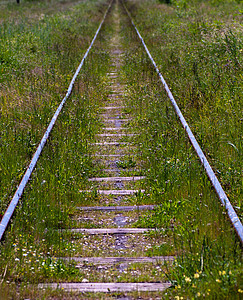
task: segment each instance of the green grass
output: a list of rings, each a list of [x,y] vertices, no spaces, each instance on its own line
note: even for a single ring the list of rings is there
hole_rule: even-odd
[[[92,177],[95,169],[91,159],[92,150],[88,145],[101,125],[96,117],[101,102],[108,92],[108,88],[105,79],[109,57],[106,51],[100,45],[104,45],[103,36],[101,32],[77,79],[72,93],[61,113],[49,138],[25,192],[18,206],[1,246],[1,262],[0,266],[1,280],[24,285],[28,282],[36,282],[61,278],[77,279],[77,270],[72,264],[66,265],[59,261],[53,260],[50,255],[58,256],[59,251],[65,247],[69,254],[73,251],[72,243],[65,243],[57,229],[68,227],[71,222],[70,217],[77,204],[81,205],[80,192],[85,186],[88,177]],[[58,106],[70,82],[71,78],[90,42],[105,10],[104,1],[84,1],[77,5],[74,10],[69,10],[49,16],[31,26],[27,21],[20,20],[20,27],[13,28],[11,23],[6,20],[7,31],[1,41],[2,53],[16,59],[16,73],[10,72],[15,61],[4,59],[2,63],[6,76],[2,76],[1,113],[1,156],[0,160],[1,172],[1,213],[5,210],[7,204],[35,150],[54,112]],[[33,43],[36,47],[34,51],[29,49]],[[25,29],[24,34],[20,33],[21,27]],[[79,274],[80,281],[84,276]],[[11,41],[10,47],[7,41]]]
[[[137,225],[142,227],[163,228],[165,235],[169,238],[168,242],[154,247],[152,253],[164,256],[173,250],[178,257],[173,269],[168,267],[167,275],[176,288],[167,291],[163,296],[172,299],[193,298],[222,299],[239,299],[242,288],[242,255],[240,243],[228,219],[226,214],[194,152],[156,75],[135,33],[131,32],[128,21],[123,18],[127,25],[124,29],[124,45],[131,47],[127,52],[123,71],[127,81],[127,104],[131,109],[134,118],[133,126],[139,128],[140,135],[137,141],[140,155],[147,176],[149,196],[143,202],[160,204],[157,209],[144,215],[138,220]],[[241,120],[240,98],[242,94],[240,87],[240,80],[242,36],[239,30],[239,5],[235,3],[219,3],[215,9],[215,4],[196,1],[181,1],[179,6],[160,4],[156,1],[128,1],[128,6],[140,31],[174,94],[187,120],[237,211],[240,215],[242,189],[240,172],[242,160],[241,153]],[[232,21],[227,12],[228,7],[234,16]]]
[[[66,10],[45,15],[40,18],[31,19],[24,15],[33,13],[35,5],[26,3],[18,7],[19,15],[13,17],[10,13],[8,18],[3,16],[1,20],[0,47],[1,76],[0,109],[1,119],[0,130],[1,134],[0,177],[0,214],[4,211],[38,144],[53,114],[65,93],[73,75],[97,28],[104,9],[101,2],[91,1],[85,1],[75,6],[75,10],[68,7],[74,3],[71,1]],[[39,9],[38,13],[46,12],[49,4],[37,4]],[[14,12],[16,8],[14,7],[9,11]],[[93,10],[97,10],[97,14],[93,14]]]
[[[213,167],[226,192],[236,209],[238,214],[242,215],[242,179],[241,175],[242,163],[242,50],[242,33],[240,25],[242,18],[242,4],[238,1],[185,1],[172,1],[172,5],[159,4],[159,1],[142,1],[131,6],[134,19],[150,51],[173,93],[184,115],[202,148]],[[130,5],[134,2],[128,1]]]
[[[99,126],[95,119],[95,113],[97,109],[94,104],[100,96],[101,91],[105,88],[94,75],[89,73],[89,68],[85,67],[84,71],[80,77],[70,100],[65,107],[58,120],[54,130],[44,150],[36,169],[16,211],[16,216],[12,223],[12,229],[6,235],[4,245],[4,249],[1,254],[2,260],[2,268],[8,260],[8,269],[7,276],[13,280],[18,280],[21,282],[41,280],[49,278],[53,280],[62,273],[67,276],[69,274],[69,268],[59,272],[61,268],[59,264],[55,264],[52,270],[49,262],[45,259],[50,255],[60,256],[58,252],[64,247],[71,252],[71,246],[62,241],[62,237],[57,230],[61,228],[67,228],[71,223],[70,216],[74,211],[76,206],[82,204],[80,194],[80,190],[84,188],[87,181],[87,177],[91,177],[94,167],[90,157],[91,151],[88,146],[88,141],[92,140]],[[27,259],[31,258],[33,250],[41,255],[37,260],[33,260],[28,266],[28,261],[25,260],[23,249],[28,249]],[[83,77],[86,77],[85,82],[89,82],[89,88],[83,85]],[[91,62],[96,53],[92,53],[90,58]],[[93,84],[96,89],[94,90],[90,88]],[[101,54],[100,58],[105,59]],[[101,67],[102,61],[99,62]]]
[[[146,280],[153,276],[162,280],[166,277],[173,285],[162,296],[169,299],[240,299],[242,291],[242,253],[241,246],[224,210],[210,184],[140,43],[127,18],[122,15],[121,40],[125,53],[122,76],[126,86],[126,110],[133,118],[129,125],[139,134],[134,140],[137,146],[136,160],[131,159],[129,155],[118,166],[124,173],[136,164],[146,177],[145,193],[138,193],[125,200],[132,204],[158,204],[157,210],[139,214],[134,227],[157,227],[158,231],[136,241],[141,255],[178,255],[175,264],[164,269],[162,275],[148,269],[140,278]],[[18,207],[1,248],[0,277],[3,281],[0,294],[4,298],[41,298],[56,297],[62,299],[66,293],[59,291],[37,291],[28,283],[82,280],[87,273],[78,271],[72,263],[65,264],[53,258],[63,255],[74,256],[112,253],[117,256],[122,255],[109,246],[115,242],[111,236],[104,241],[97,237],[89,239],[83,235],[57,231],[72,226],[76,206],[104,204],[104,199],[94,191],[89,195],[80,192],[88,187],[87,177],[96,176],[101,166],[92,164],[93,150],[89,145],[100,128],[100,121],[97,115],[110,89],[105,75],[109,70],[108,41],[114,29],[109,16],[78,78],[71,96],[59,118]],[[239,55],[242,45],[239,27],[241,6],[235,2],[207,1],[174,1],[169,5],[160,1],[138,1],[128,0],[128,5],[142,34],[194,132],[235,207],[241,207],[242,188],[240,174],[241,160],[240,121],[241,105],[240,72],[242,61]],[[25,3],[17,9],[23,12],[23,18],[18,15],[17,26],[10,22],[7,15],[1,15],[5,30],[1,38],[1,67],[3,71],[1,95],[1,155],[0,160],[1,208],[3,212],[35,149],[73,74],[97,27],[105,8],[100,1],[85,1],[72,8],[56,13],[56,7],[46,2],[38,7],[38,14],[45,9],[46,15],[40,19],[26,17],[36,9],[33,3]],[[128,280],[130,275],[123,274],[120,280]],[[13,5],[10,16],[17,16]],[[133,293],[146,299],[147,294]],[[138,255],[131,249],[129,256]],[[108,205],[113,202],[107,196]]]

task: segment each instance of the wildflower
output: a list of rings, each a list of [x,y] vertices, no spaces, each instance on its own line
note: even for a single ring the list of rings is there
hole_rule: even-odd
[[[225,275],[226,273],[226,271],[222,271],[222,275]]]
[[[179,296],[175,296],[175,300],[180,300],[180,297]]]
[[[232,275],[232,273],[233,272],[229,271],[229,275]]]
[[[221,280],[220,279],[216,279],[216,282],[221,283]]]
[[[201,295],[199,291],[197,294],[197,297],[201,297],[199,296]]]
[[[15,261],[20,261],[19,258],[15,258]]]
[[[200,274],[199,276],[199,273],[195,273],[194,276],[195,279],[199,278]]]
[[[189,277],[185,277],[185,281],[189,283],[190,281],[191,283],[191,279]]]
[[[243,293],[243,290],[242,289],[238,289],[239,294],[240,293]]]

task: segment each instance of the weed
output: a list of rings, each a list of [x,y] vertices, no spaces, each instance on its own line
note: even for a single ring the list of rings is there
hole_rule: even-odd
[[[143,227],[160,228],[166,236],[160,243],[148,251],[150,255],[168,254],[171,245],[171,251],[178,256],[172,269],[169,265],[166,274],[175,287],[163,295],[169,298],[194,298],[207,297],[207,299],[240,297],[241,285],[240,277],[242,265],[240,244],[226,217],[226,213],[221,206],[180,125],[167,97],[158,84],[157,76],[144,56],[143,49],[138,47],[138,42],[135,31],[133,35],[124,29],[124,40],[133,50],[127,52],[123,71],[127,79],[127,104],[131,109],[134,121],[140,132],[137,142],[140,159],[144,162],[142,166],[146,171],[149,195],[142,201],[156,203],[160,206],[138,218],[136,225]],[[238,206],[242,190],[239,170],[242,160],[239,155],[240,141],[239,127],[241,116],[239,100],[241,96],[239,86],[240,51],[242,43],[242,36],[239,30],[239,24],[236,16],[234,25],[230,21],[227,10],[229,3],[220,3],[220,16],[211,4],[206,5],[196,1],[184,1],[185,5],[180,1],[180,6],[158,6],[156,1],[143,1],[137,2],[130,0],[127,5],[132,11],[134,20],[161,70],[204,151],[218,174],[234,206]],[[231,12],[237,10],[238,4],[231,5]],[[203,12],[198,13],[199,7]]]
[[[122,160],[116,161],[116,163],[117,167],[125,169],[127,168],[131,168],[136,166],[136,162],[132,159],[134,158],[125,158]]]
[[[63,237],[67,237],[60,229],[67,228],[71,222],[70,218],[80,201],[83,205],[87,199],[80,197],[80,190],[84,189],[88,177],[92,176],[94,166],[91,160],[92,151],[88,145],[93,138],[100,125],[96,118],[99,102],[106,93],[106,84],[102,79],[107,72],[108,55],[96,43],[97,47],[91,52],[75,84],[72,95],[61,113],[49,138],[40,159],[23,196],[16,210],[13,220],[2,244],[0,269],[2,274],[11,281],[25,284],[29,282],[34,283],[50,279],[55,280],[65,278],[82,280],[83,276],[78,271],[72,263],[68,264],[51,257],[58,257],[63,249],[70,255],[75,251],[74,243],[65,241]],[[33,154],[53,112],[61,100],[61,96],[67,87],[74,70],[87,47],[90,37],[95,31],[102,15],[102,3],[91,2],[79,3],[74,10],[67,10],[61,13],[57,13],[35,22],[32,26],[23,20],[19,20],[20,24],[13,29],[13,24],[6,22],[5,26],[9,29],[0,42],[5,54],[11,52],[18,63],[14,66],[20,77],[14,75],[10,70],[15,62],[11,59],[2,59],[7,76],[2,78],[4,88],[1,95],[2,104],[1,109],[1,146],[0,167],[3,171],[0,176],[1,186],[1,213],[5,209],[17,183],[22,177],[25,167]],[[99,13],[91,19],[92,12],[100,9]],[[23,68],[28,65],[26,72],[22,73]],[[20,32],[21,26],[25,29],[24,33]],[[7,44],[11,39],[11,46]],[[66,35],[63,40],[63,31]]]
[[[123,14],[121,34],[125,53],[122,75],[126,84],[126,109],[133,117],[132,126],[139,134],[136,138],[137,151],[136,161],[146,173],[145,193],[139,192],[125,200],[133,204],[158,204],[157,208],[142,217],[138,214],[137,226],[158,229],[146,236],[128,237],[129,243],[139,247],[126,250],[126,255],[133,257],[140,255],[176,255],[176,262],[166,268],[152,269],[153,277],[159,280],[168,278],[174,285],[163,294],[163,298],[241,298],[242,252],[240,244],[227,218],[227,214],[219,202],[176,116],[140,43],[127,18]],[[72,217],[78,205],[85,205],[103,203],[96,190],[91,193],[83,193],[87,186],[87,178],[94,174],[102,167],[92,164],[93,149],[89,146],[100,126],[96,113],[110,90],[104,77],[108,70],[109,57],[104,49],[112,31],[108,18],[94,49],[90,54],[75,85],[73,93],[58,120],[14,217],[2,245],[0,271],[3,281],[2,295],[15,291],[14,298],[20,285],[21,294],[37,298],[43,293],[23,290],[27,283],[35,283],[41,281],[71,281],[86,278],[89,266],[78,272],[73,263],[66,263],[52,257],[95,256],[117,256],[123,254],[110,246],[114,244],[114,236],[90,237],[83,234],[73,234],[65,230],[73,224]],[[215,3],[196,1],[176,1],[176,5],[158,5],[158,1],[129,1],[127,3],[161,70],[168,82],[197,138],[233,202],[240,209],[242,188],[240,178],[242,146],[241,137],[240,75],[242,46],[237,3],[228,1]],[[1,62],[3,66],[1,101],[1,155],[0,159],[1,177],[1,210],[4,210],[52,114],[55,109],[76,65],[83,53],[102,13],[102,2],[89,1],[80,3],[75,9],[40,17],[27,23],[24,18],[18,18],[16,24],[5,19],[1,28]],[[120,168],[125,170],[135,165],[135,161],[129,156],[118,164]],[[47,291],[43,296],[63,297],[64,293]],[[139,279],[148,280],[147,272],[139,272]],[[14,282],[10,292],[6,292],[5,283]],[[106,280],[111,282],[117,274],[113,270]],[[101,278],[96,272],[91,274],[90,279]],[[132,279],[124,274],[117,281]],[[229,15],[234,11],[234,25]],[[92,18],[94,8],[99,13]]]

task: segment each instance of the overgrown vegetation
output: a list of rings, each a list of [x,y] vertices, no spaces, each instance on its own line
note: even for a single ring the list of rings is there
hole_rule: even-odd
[[[192,130],[213,167],[223,186],[239,215],[242,215],[242,180],[241,176],[242,162],[242,61],[242,51],[243,47],[241,26],[242,16],[242,5],[235,1],[174,1],[172,6],[164,5],[158,5],[157,1],[142,1],[132,6],[134,19],[152,54],[162,74],[163,74]],[[131,6],[134,1],[129,1]]]
[[[0,267],[1,281],[24,284],[28,282],[33,283],[50,279],[68,278],[72,280],[82,279],[83,275],[79,273],[72,263],[66,264],[50,256],[58,256],[58,251],[63,249],[62,235],[57,229],[67,228],[70,223],[70,215],[75,206],[80,202],[80,191],[94,169],[90,156],[91,151],[87,143],[93,139],[95,134],[100,125],[96,115],[99,103],[107,92],[106,82],[103,78],[107,71],[108,53],[98,46],[106,44],[101,33],[96,42],[96,46],[91,52],[78,78],[71,96],[65,106],[45,147],[36,169],[15,213],[14,218],[4,240],[1,244],[1,262]],[[49,121],[64,95],[74,73],[95,32],[107,6],[105,1],[84,1],[70,9],[47,16],[42,16],[37,20],[32,21],[20,17],[12,23],[9,19],[3,20],[1,39],[2,88],[1,93],[1,156],[0,160],[1,172],[1,213],[3,213],[15,188],[23,174],[46,128]],[[3,285],[1,297],[10,297],[11,292],[6,291]],[[72,253],[74,247],[65,243],[65,247]],[[23,4],[22,9],[27,9]]]
[[[240,299],[242,292],[242,252],[240,243],[187,138],[139,40],[125,13],[122,18],[122,45],[126,52],[122,69],[122,76],[127,85],[126,96],[126,111],[134,117],[129,126],[138,133],[136,159],[129,154],[118,161],[117,165],[126,175],[130,168],[142,165],[147,177],[145,191],[130,197],[131,204],[158,204],[158,208],[142,215],[138,213],[134,226],[157,228],[148,236],[158,244],[141,247],[139,255],[177,255],[175,263],[158,269],[130,265],[129,272],[139,268],[139,280],[148,280],[152,277],[162,281],[166,278],[172,282],[172,286],[161,297],[171,299]],[[108,17],[76,83],[72,94],[57,122],[15,215],[1,248],[0,277],[1,283],[0,298],[73,298],[60,291],[40,291],[27,284],[56,281],[81,281],[89,275],[92,280],[121,281],[134,280],[130,274],[123,274],[117,279],[118,270],[111,270],[107,276],[88,268],[78,270],[75,263],[62,261],[56,258],[63,255],[70,256],[113,253],[105,239],[103,250],[96,241],[101,237],[92,238],[91,248],[87,237],[81,234],[73,235],[60,229],[70,228],[76,206],[94,204],[100,197],[95,190],[88,195],[80,192],[88,187],[87,178],[93,176],[97,170],[91,159],[92,150],[90,146],[100,126],[97,111],[110,90],[105,77],[109,68],[108,41],[113,29]],[[241,211],[242,184],[240,175],[242,155],[241,129],[242,111],[241,103],[242,35],[240,29],[241,7],[236,1],[169,1],[127,0],[127,4],[159,67],[169,84],[184,114],[229,196],[237,212]],[[1,67],[1,132],[0,183],[1,214],[4,211],[53,113],[57,107],[83,54],[92,38],[105,9],[104,1],[84,1],[74,6],[72,1],[68,1],[63,11],[56,12],[59,2],[53,6],[48,2],[38,3],[38,11],[33,3],[24,1],[18,8],[8,5],[9,15],[1,11],[0,43]],[[132,248],[128,255],[136,256]],[[93,228],[96,224],[88,224],[87,228]],[[105,296],[96,294],[96,298]]]
[[[48,4],[23,3],[21,7],[11,6],[2,10],[2,15],[0,31],[0,45],[1,79],[0,109],[1,121],[0,126],[1,138],[0,145],[1,149],[0,164],[0,213],[3,213],[38,144],[54,112],[66,91],[74,72],[90,42],[91,38],[98,26],[102,11],[102,4],[96,1],[84,1],[73,8],[60,12],[49,14]],[[41,11],[36,12],[36,4]],[[95,8],[98,14],[92,13]],[[34,19],[31,13],[36,14]],[[58,8],[59,1],[55,4]],[[17,8],[18,14],[14,13]],[[6,10],[10,13],[5,15]],[[31,17],[27,16],[29,11]]]
[[[129,84],[127,102],[133,112],[134,119],[141,133],[138,141],[142,159],[147,172],[150,200],[160,205],[153,213],[149,212],[146,218],[141,217],[137,224],[142,227],[163,228],[163,233],[172,240],[150,250],[148,255],[168,255],[173,248],[178,257],[173,269],[168,268],[167,276],[174,283],[175,289],[168,290],[164,296],[172,299],[196,298],[219,299],[239,299],[242,292],[242,254],[239,242],[227,219],[225,210],[220,204],[182,129],[169,101],[162,88],[148,58],[140,45],[135,33],[124,29],[124,35],[131,50],[127,52],[127,56],[124,71]],[[157,1],[126,1],[136,23],[161,71],[168,83],[184,114],[234,206],[239,215],[242,210],[241,204],[242,192],[241,172],[242,156],[242,109],[241,100],[242,96],[241,83],[242,59],[242,34],[240,30],[241,6],[234,2],[217,2],[183,1],[172,2],[170,6],[163,4],[159,5]]]

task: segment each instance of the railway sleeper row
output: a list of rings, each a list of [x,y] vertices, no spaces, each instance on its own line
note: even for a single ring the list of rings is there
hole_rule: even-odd
[[[65,257],[57,258],[68,262],[73,261],[77,263],[76,267],[80,269],[85,268],[95,268],[104,271],[103,264],[108,268],[116,268],[121,273],[128,273],[130,264],[139,264],[141,269],[144,263],[149,274],[155,267],[162,271],[164,264],[168,265],[173,262],[175,256],[158,256],[152,257],[142,256],[147,246],[151,247],[159,240],[153,228],[134,228],[133,224],[136,220],[137,212],[143,213],[144,211],[154,209],[156,205],[136,205],[124,206],[127,196],[132,196],[138,193],[145,193],[144,188],[136,189],[136,183],[145,181],[147,176],[136,176],[137,165],[129,170],[130,176],[121,176],[118,162],[125,156],[133,158],[133,151],[136,152],[136,145],[132,143],[137,134],[133,132],[129,125],[131,118],[127,112],[123,100],[125,89],[125,85],[121,83],[120,72],[119,68],[123,54],[119,41],[119,19],[117,5],[115,13],[115,22],[116,30],[114,38],[115,42],[111,43],[110,51],[112,71],[107,73],[111,92],[107,97],[107,101],[101,109],[99,117],[103,125],[96,137],[96,142],[90,145],[97,148],[96,155],[93,159],[109,167],[106,174],[102,171],[102,177],[95,177],[88,180],[92,185],[90,190],[80,190],[80,193],[95,193],[106,199],[105,206],[77,207],[82,213],[73,216],[77,228],[73,228],[61,230],[63,236],[68,235],[77,243],[84,244],[84,238],[88,237],[87,250],[82,249],[82,256]],[[151,277],[149,282],[137,282],[135,273],[130,276],[131,282],[89,282],[84,278],[82,282],[70,283],[47,283],[37,285],[43,289],[49,288],[77,292],[131,292],[135,291],[148,292],[163,291],[172,285],[167,280],[156,282],[155,278]],[[99,251],[91,245],[96,240],[102,241]],[[95,228],[80,228],[80,224],[87,225]],[[98,252],[103,256],[91,256]],[[156,233],[161,239],[161,230]],[[130,189],[124,189],[128,183]],[[88,253],[91,257],[84,257]],[[104,252],[110,255],[104,256]],[[148,246],[147,241],[151,241]]]

